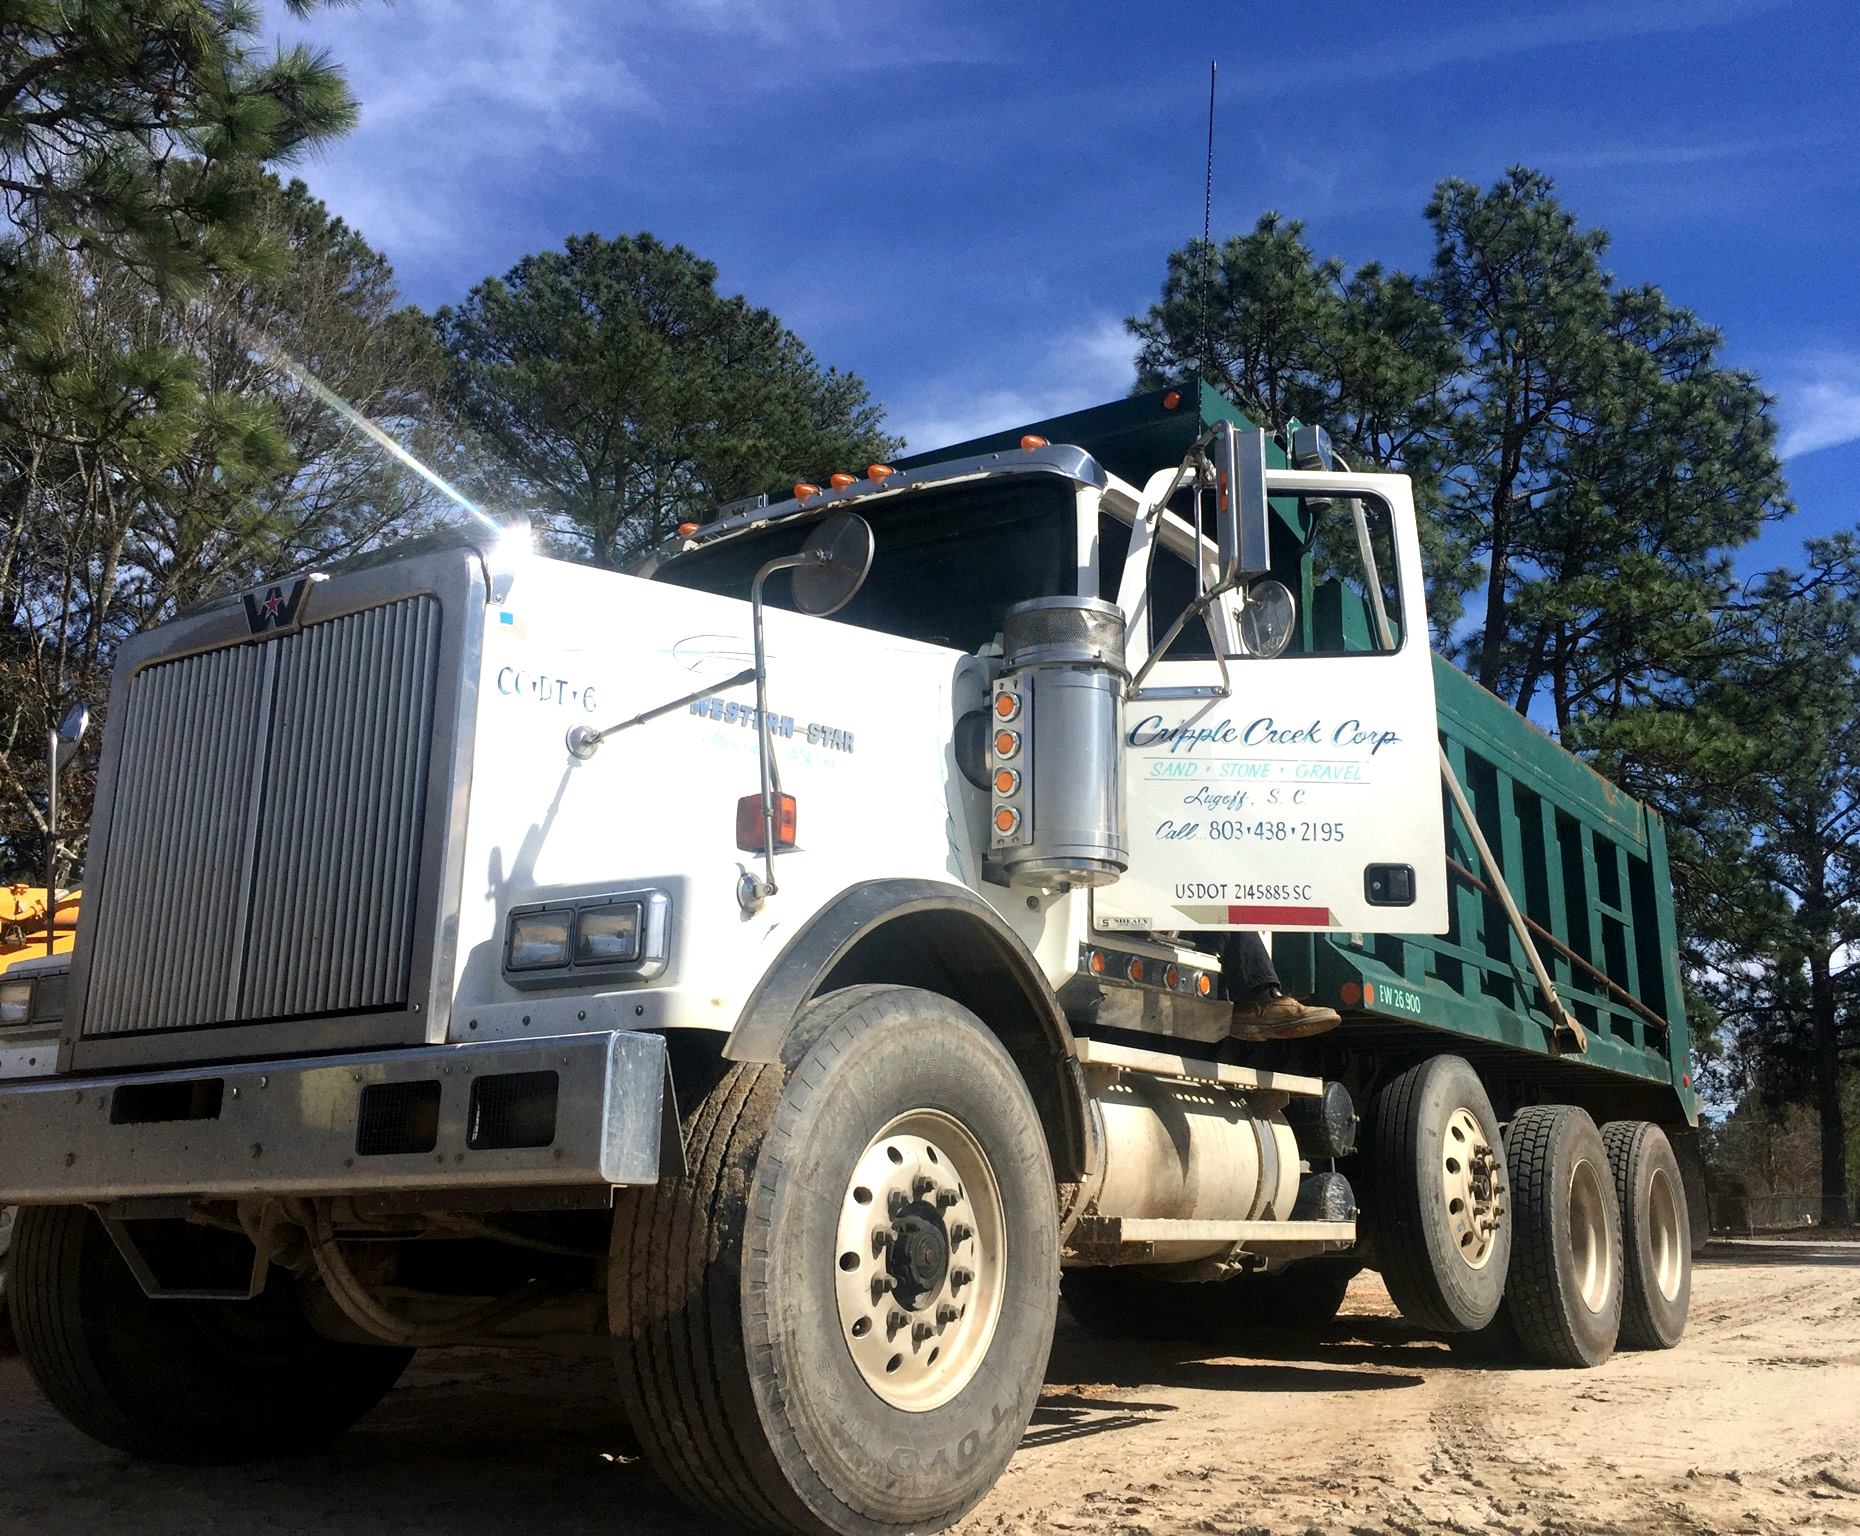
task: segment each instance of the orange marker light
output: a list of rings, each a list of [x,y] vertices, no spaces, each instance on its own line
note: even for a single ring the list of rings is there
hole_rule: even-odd
[[[1005,797],[1015,795],[1021,786],[1021,776],[1018,771],[1003,767],[994,775],[994,789],[996,794]]]
[[[1173,964],[1166,967],[1163,974],[1163,984],[1172,991],[1178,988],[1180,980],[1180,974],[1178,968]]]
[[[736,815],[737,846],[740,850],[758,853],[764,851],[764,831],[760,793],[743,797],[737,802]],[[796,845],[797,803],[793,795],[781,793],[774,796],[772,808],[776,852],[792,849]]]
[[[801,482],[793,485],[793,496],[796,501],[803,502],[820,493],[820,486],[811,483]]]
[[[840,472],[830,476],[829,485],[836,490],[842,490],[856,483],[857,477],[847,473]]]
[[[1198,995],[1205,998],[1211,996],[1213,989],[1212,977],[1205,973],[1196,975],[1194,986]]]
[[[891,466],[880,464],[871,464],[867,470],[867,478],[876,483],[881,483],[896,471]]]
[[[994,750],[997,757],[1010,758],[1016,755],[1020,749],[1021,739],[1018,733],[1011,731],[998,731],[994,738]]]
[[[1004,835],[1012,834],[1019,827],[1021,820],[1021,812],[1011,807],[1002,807],[994,813],[994,824],[996,831]]]
[[[699,531],[701,525],[697,522],[687,521],[679,524],[676,531],[680,538],[689,538]]]
[[[1105,968],[1105,958],[1101,951],[1091,951],[1088,956],[1087,967],[1092,975],[1103,975]]]
[[[1161,403],[1164,410],[1169,411],[1174,411],[1180,406],[1182,397],[1179,391],[1171,390],[1163,395]]]
[[[1143,960],[1138,957],[1133,957],[1128,961],[1127,974],[1132,982],[1140,983],[1145,980],[1146,968]]]
[[[1005,691],[996,695],[994,702],[994,708],[998,718],[1006,722],[1017,718],[1021,711],[1021,700],[1018,694]]]
[[[1022,435],[1020,442],[1020,446],[1023,451],[1031,452],[1049,446],[1048,439],[1032,434]]]

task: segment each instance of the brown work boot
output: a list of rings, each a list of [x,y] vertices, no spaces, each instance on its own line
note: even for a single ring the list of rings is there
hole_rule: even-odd
[[[1308,1005],[1276,988],[1264,989],[1245,1000],[1235,1003],[1230,1033],[1234,1038],[1250,1041],[1284,1040],[1316,1035],[1337,1027],[1342,1022],[1339,1012],[1326,1007]]]

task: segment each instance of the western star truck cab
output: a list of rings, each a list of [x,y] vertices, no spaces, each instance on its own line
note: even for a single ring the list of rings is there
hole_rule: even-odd
[[[1312,428],[1271,441],[1203,386],[1148,395],[722,511],[625,576],[540,557],[512,538],[445,537],[215,602],[128,643],[116,666],[75,958],[53,1051],[0,1053],[0,1201],[20,1203],[10,1297],[21,1348],[44,1392],[81,1429],[135,1454],[196,1460],[261,1455],[330,1437],[371,1407],[421,1346],[544,1336],[612,1339],[626,1411],[653,1466],[682,1496],[724,1520],[780,1531],[884,1532],[943,1528],[984,1496],[1035,1407],[1060,1298],[1088,1329],[1187,1333],[1333,1311],[1357,1268],[1379,1267],[1403,1313],[1482,1352],[1594,1365],[1618,1344],[1672,1345],[1684,1324],[1691,1249],[1680,1147],[1695,1116],[1660,823],[1430,654],[1416,513],[1404,478],[1344,469]],[[1236,953],[1264,933],[1282,986],[1336,1012],[1334,1029],[1291,1038],[1235,1038]]]

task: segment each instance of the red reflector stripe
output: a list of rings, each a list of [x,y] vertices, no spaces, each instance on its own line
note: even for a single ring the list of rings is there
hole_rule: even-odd
[[[1230,905],[1226,908],[1226,921],[1230,924],[1280,928],[1299,927],[1329,927],[1333,921],[1332,913],[1325,907],[1286,905]]]

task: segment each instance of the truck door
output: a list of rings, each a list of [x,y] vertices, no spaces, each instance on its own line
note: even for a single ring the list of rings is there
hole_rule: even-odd
[[[1107,930],[1291,929],[1441,933],[1448,928],[1444,833],[1432,671],[1414,509],[1403,477],[1283,472],[1269,475],[1274,507],[1272,572],[1217,600],[1208,623],[1192,619],[1142,677],[1126,703],[1122,748],[1130,863],[1124,877],[1094,893],[1094,925]],[[1195,593],[1194,533],[1167,513],[1151,527],[1138,518],[1117,583],[1117,600],[1130,618],[1129,663],[1134,678]],[[1203,570],[1213,570],[1212,545],[1202,541]],[[1118,528],[1106,526],[1100,544],[1114,544]]]

